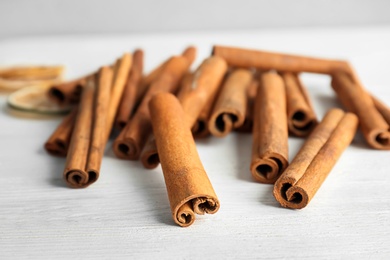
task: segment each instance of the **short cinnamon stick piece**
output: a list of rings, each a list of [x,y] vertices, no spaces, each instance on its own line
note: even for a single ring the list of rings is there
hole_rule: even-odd
[[[252,160],[250,168],[252,175],[257,182],[273,184],[288,165],[288,133],[286,107],[286,100],[284,82],[278,74],[271,72],[261,74],[261,82],[256,95],[253,133]]]
[[[356,132],[358,122],[358,118],[353,113],[345,113],[339,109],[332,109],[327,113],[322,121],[313,131],[289,166],[275,183],[273,193],[277,201],[284,207],[295,209],[300,209],[306,207],[318,190],[344,150],[351,142]]]
[[[110,99],[110,91],[112,79],[112,70],[108,67],[102,67],[98,74],[98,83],[94,77],[88,78],[82,94],[81,100],[78,109],[78,113],[72,135],[66,163],[63,175],[65,180],[68,185],[74,188],[84,188],[95,182],[99,176],[100,167],[104,151],[105,145],[107,141],[107,115]]]
[[[115,122],[115,126],[119,129],[123,129],[130,118],[131,115],[135,106],[136,100],[136,94],[139,86],[141,82],[143,71],[143,51],[139,49],[134,52],[133,57],[133,63],[129,74],[128,75],[127,80],[119,106]]]
[[[166,93],[162,93],[155,96],[149,104],[152,117],[153,129],[156,139],[157,146],[169,199],[174,222],[183,227],[187,227],[195,221],[195,213],[200,214],[213,214],[217,212],[220,206],[219,201],[204,169],[197,152],[194,140],[191,133],[190,129],[187,125],[184,112],[178,100],[172,94]]]
[[[213,109],[208,123],[208,127],[211,134],[218,137],[223,137],[230,133],[234,129],[240,127],[244,123],[247,106],[247,90],[250,86],[253,79],[253,74],[250,70],[242,69],[237,69],[230,73],[222,87]]]
[[[119,135],[114,142],[113,148],[116,156],[123,159],[137,160],[151,132],[152,132],[148,104],[152,97],[161,92],[175,92],[181,79],[190,66],[189,61],[184,56],[174,56],[168,61],[160,75],[152,84],[149,88],[148,91],[136,111],[133,117]]]
[[[75,103],[79,102],[80,97],[82,90],[85,85],[86,81],[86,79],[93,75],[89,75],[72,81],[64,82],[53,86],[49,88],[48,93],[49,98],[58,104],[64,106],[71,104],[75,104]]]
[[[246,49],[222,46],[214,46],[213,48],[212,55],[223,57],[230,66],[244,68],[254,68],[264,70],[274,70],[298,73],[303,71],[308,72],[326,74],[331,74],[334,70],[348,71],[348,64],[344,61],[323,59],[294,55]]]
[[[46,142],[44,146],[45,149],[49,154],[63,157],[67,155],[69,145],[75,121],[77,114],[77,110],[75,109],[67,115],[56,129]]]
[[[211,57],[204,60],[197,70],[192,75],[188,75],[183,79],[183,83],[178,94],[178,98],[183,108],[186,118],[188,127],[191,128],[195,123],[204,106],[207,104],[209,98],[215,95],[217,92],[226,72],[227,68],[226,62],[222,59],[218,57]],[[145,168],[151,169],[156,167],[158,164],[158,156],[156,147],[153,136],[151,137],[141,155],[141,160]]]
[[[358,80],[353,80],[348,74],[341,72],[334,72],[332,79],[332,86],[343,105],[350,111],[356,114],[359,118],[360,126],[366,141],[372,148],[384,150],[390,150],[390,125],[388,123],[377,109],[372,98],[363,87]]]
[[[300,137],[304,137],[310,134],[310,133],[317,123],[316,115],[312,106],[310,99],[306,90],[302,84],[297,74],[291,73],[281,73],[284,80],[286,89],[287,109],[288,122],[288,126],[289,132],[296,136]]]

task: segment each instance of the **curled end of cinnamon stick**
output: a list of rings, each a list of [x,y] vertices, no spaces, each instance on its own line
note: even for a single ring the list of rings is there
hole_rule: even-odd
[[[45,150],[50,154],[56,156],[65,157],[67,154],[68,147],[66,143],[65,143],[61,140],[56,140],[53,142],[46,142],[44,146]]]
[[[209,122],[209,130],[212,135],[219,137],[223,137],[230,133],[233,129],[238,127],[242,125],[245,118],[244,117],[240,117],[239,114],[234,111],[222,111],[220,112],[215,114],[211,116],[211,118]]]
[[[219,201],[215,198],[205,196],[203,197],[199,197],[192,200],[194,212],[201,215],[205,214],[213,214],[217,212],[219,208]]]
[[[92,184],[93,183],[98,179],[98,173],[95,171],[91,170],[84,172],[86,171],[74,170],[69,170],[64,173],[64,178],[66,182],[70,187],[75,188],[85,188]]]
[[[282,156],[278,154],[271,154],[271,155],[258,159],[252,162],[251,168],[251,172],[254,179],[259,182],[269,184],[273,184],[278,178],[281,174],[286,168],[289,162]]]
[[[375,148],[376,149],[386,150],[390,150],[390,127],[387,131],[383,131],[379,129],[375,131],[371,131],[368,136],[367,141],[371,147]]]
[[[134,160],[138,159],[140,151],[131,139],[126,139],[128,140],[117,140],[114,142],[113,149],[115,154],[118,158],[125,159]]]
[[[296,136],[303,137],[309,135],[314,128],[318,123],[314,115],[309,115],[306,111],[300,110],[298,110],[288,116],[291,118],[288,121],[289,127],[289,131]]]
[[[195,138],[204,138],[208,136],[209,134],[209,130],[207,126],[207,122],[205,118],[198,118],[194,125],[193,126],[191,130],[194,137]]]
[[[141,161],[143,165],[146,169],[153,169],[157,167],[160,163],[159,156],[157,151],[153,151],[151,150],[147,151],[145,150],[141,155]]]
[[[176,223],[182,227],[187,227],[193,224],[195,220],[195,215],[192,206],[191,202],[189,201],[181,206],[174,215],[174,219]]]
[[[294,182],[293,180],[285,179],[283,181],[279,181],[275,184],[273,192],[273,194],[276,199],[283,207],[295,209],[301,209],[305,207],[306,207],[309,202],[309,197],[306,191],[303,189],[299,187],[295,186],[293,186]]]

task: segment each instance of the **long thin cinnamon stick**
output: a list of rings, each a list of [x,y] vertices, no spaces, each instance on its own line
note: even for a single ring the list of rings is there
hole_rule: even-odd
[[[356,75],[353,80],[349,75],[343,72],[334,72],[332,79],[332,86],[344,106],[350,111],[354,113],[358,116],[361,129],[366,141],[372,148],[384,150],[390,150],[390,127],[389,125],[381,114],[376,108],[373,100],[357,79],[356,81]]]
[[[84,188],[95,182],[99,176],[101,162],[107,140],[107,115],[110,99],[110,91],[112,79],[112,70],[108,67],[104,67],[99,70],[97,83],[95,77],[91,77],[87,79],[86,87],[84,87],[72,136],[63,175],[65,180],[68,185],[74,188]]]
[[[218,137],[223,137],[230,133],[234,129],[240,127],[244,123],[247,106],[247,90],[250,86],[253,79],[253,74],[250,70],[242,69],[237,69],[230,73],[222,87],[215,104],[208,123],[208,127],[211,134]]]
[[[344,150],[351,142],[355,134],[357,128],[358,122],[356,115],[349,113],[345,113],[339,109],[332,109],[326,115],[322,121],[313,131],[307,140],[291,163],[275,183],[273,193],[277,201],[284,207],[299,209],[306,207],[318,190]]]
[[[211,57],[206,59],[205,59],[192,76],[187,76],[186,81],[184,81],[179,93],[178,94],[178,98],[183,108],[189,129],[193,126],[202,110],[209,98],[215,95],[220,86],[227,69],[226,61],[218,57]],[[155,142],[153,137],[151,136],[141,155],[141,160],[145,168],[150,169],[155,168],[158,164],[158,157]]]
[[[135,106],[136,100],[136,96],[137,90],[141,82],[143,71],[143,55],[144,55],[142,50],[139,49],[134,52],[133,57],[133,64],[129,73],[125,87],[118,110],[116,118],[115,125],[118,129],[123,129],[130,118],[131,115]]]
[[[77,113],[77,109],[73,109],[62,121],[49,138],[46,142],[44,146],[45,149],[49,154],[63,157],[67,155],[70,140],[74,125]]]
[[[297,74],[286,72],[288,73],[281,73],[284,80],[286,89],[287,109],[288,122],[288,126],[289,132],[296,136],[303,137],[307,136],[312,130],[316,126],[317,122],[316,116],[309,97],[306,90],[303,86]]]
[[[252,175],[256,181],[264,183],[274,183],[283,171],[288,166],[288,133],[286,107],[286,100],[284,83],[282,78],[278,74],[271,72],[261,74],[261,82],[256,97],[253,132],[252,160],[250,168]]]
[[[214,46],[212,52],[213,55],[223,57],[230,66],[244,68],[254,68],[264,70],[274,70],[299,73],[303,71],[315,73],[330,74],[335,70],[348,71],[348,65],[345,61],[314,58],[302,56],[270,52],[237,48],[233,47],[219,46]]]
[[[184,112],[178,100],[172,94],[166,93],[162,93],[155,96],[151,101],[149,105],[151,113],[154,133],[160,158],[169,200],[174,221],[182,227],[186,227],[192,224],[195,220],[195,213],[200,214],[213,214],[218,211],[220,204],[201,162],[197,152],[194,140],[186,121]]]
[[[152,129],[151,128],[150,115],[148,107],[148,103],[154,95],[163,92],[175,92],[181,79],[190,66],[189,60],[182,56],[174,56],[168,61],[160,75],[152,84],[149,88],[133,117],[115,140],[113,147],[115,155],[120,158],[134,160],[138,159],[143,148]]]

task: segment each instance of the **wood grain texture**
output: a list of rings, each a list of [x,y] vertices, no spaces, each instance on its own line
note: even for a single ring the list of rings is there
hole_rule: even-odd
[[[310,259],[390,259],[390,198],[388,190],[390,179],[388,163],[390,152],[368,149],[360,132],[351,146],[347,148],[307,208],[297,211],[281,208],[272,195],[272,186],[256,183],[252,178],[248,168],[251,158],[251,135],[233,133],[222,139],[212,138],[196,141],[199,155],[221,203],[219,213],[212,216],[198,216],[196,222],[186,230],[173,223],[161,168],[146,171],[140,163],[116,159],[108,143],[102,164],[100,181],[86,189],[76,190],[65,187],[62,176],[65,159],[48,156],[42,146],[61,120],[61,117],[25,118],[20,113],[10,112],[5,103],[6,96],[2,95],[0,101],[0,259],[134,259],[278,259],[285,258]],[[345,30],[329,29],[325,30],[253,31],[234,33],[183,33],[179,34],[96,37],[64,37],[38,38],[0,42],[1,65],[28,62],[63,63],[68,66],[69,78],[80,76],[108,62],[125,51],[142,46],[146,53],[145,70],[148,71],[164,59],[167,53],[177,53],[190,43],[199,47],[199,57],[207,57],[213,43],[220,43],[294,53],[333,58],[347,58],[353,63],[368,90],[384,102],[390,105],[390,80],[388,76],[390,65],[390,27],[373,27]],[[331,89],[329,77],[303,74],[302,78],[313,100],[315,110],[320,120],[329,107],[342,107]],[[289,157],[293,158],[305,140],[289,138]]]

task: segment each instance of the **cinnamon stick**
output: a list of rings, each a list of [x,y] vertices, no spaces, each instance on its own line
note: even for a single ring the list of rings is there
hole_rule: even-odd
[[[123,94],[119,105],[115,122],[115,126],[119,129],[123,129],[130,118],[133,112],[133,110],[136,104],[136,94],[142,79],[143,69],[143,57],[144,53],[140,48],[133,53],[133,63],[129,74],[127,80]]]
[[[63,106],[76,103],[79,102],[81,92],[86,83],[86,79],[93,75],[89,75],[75,80],[62,83],[53,86],[49,88],[48,93],[49,98],[58,104]]]
[[[312,130],[316,126],[317,122],[316,116],[309,97],[307,92],[305,88],[302,84],[297,74],[291,73],[286,72],[281,74],[284,80],[286,89],[287,109],[288,122],[288,126],[289,132],[296,136],[300,137],[304,137],[308,135]]]
[[[253,132],[252,160],[250,168],[252,175],[256,181],[264,183],[274,183],[288,165],[288,133],[286,107],[286,103],[285,88],[283,80],[278,74],[271,72],[261,74],[261,82],[256,97]]]
[[[350,111],[354,113],[358,116],[361,129],[366,141],[372,148],[384,150],[390,150],[390,127],[388,123],[377,109],[372,98],[363,87],[355,75],[352,79],[348,74],[341,72],[334,72],[332,79],[332,86],[343,105]]]
[[[45,150],[51,155],[65,157],[67,154],[70,140],[74,125],[77,113],[77,109],[73,109],[62,121],[53,133],[46,142],[44,146]]]
[[[143,148],[152,129],[151,128],[150,115],[148,107],[148,103],[154,95],[163,92],[175,92],[181,79],[190,66],[189,61],[184,56],[173,56],[167,63],[157,79],[153,82],[138,108],[133,117],[119,135],[114,142],[113,148],[115,154],[118,158],[134,160],[138,159]]]
[[[390,126],[390,108],[385,104],[374,96],[372,94],[371,97],[374,103],[375,107],[385,120]]]
[[[95,77],[89,77],[83,91],[74,128],[71,139],[63,176],[67,184],[74,188],[84,188],[95,182],[99,176],[100,166],[104,151],[105,145],[107,141],[107,116],[110,99],[110,90],[112,79],[112,70],[108,67],[102,67],[98,73],[98,83]]]
[[[284,207],[299,209],[306,207],[318,190],[344,150],[351,142],[357,129],[358,119],[353,113],[345,113],[339,109],[331,109],[325,116],[322,121],[313,131],[291,163],[275,183],[273,193],[277,201]]]
[[[230,133],[234,129],[240,127],[244,123],[247,106],[247,90],[250,86],[254,76],[250,70],[242,69],[236,69],[228,76],[222,87],[213,109],[208,123],[208,127],[211,134],[218,137],[223,137]]]
[[[219,88],[226,72],[227,68],[226,62],[222,59],[218,57],[212,57],[205,59],[192,76],[187,76],[178,94],[178,98],[183,108],[189,129],[193,126],[202,110],[209,98],[215,95]],[[151,137],[141,155],[141,160],[145,168],[150,169],[155,168],[158,164],[158,158],[156,146],[153,137]]]
[[[172,94],[166,93],[160,93],[153,98],[149,105],[152,118],[153,129],[156,139],[157,146],[160,158],[173,218],[175,222],[182,227],[186,227],[192,224],[195,220],[195,213],[200,214],[213,214],[218,211],[220,204],[201,162],[190,130],[188,126],[185,114],[178,100]]]
[[[258,77],[253,79],[251,83],[247,90],[246,96],[247,98],[247,105],[244,122],[241,126],[236,129],[238,132],[251,133],[253,128],[253,119],[255,99],[257,94],[257,90],[259,85]]]
[[[229,66],[244,68],[254,68],[264,70],[274,70],[299,73],[303,71],[308,72],[326,74],[331,74],[334,70],[348,71],[348,65],[345,61],[324,59],[315,58],[295,55],[254,50],[222,46],[213,46],[212,55],[219,56],[225,59]]]

